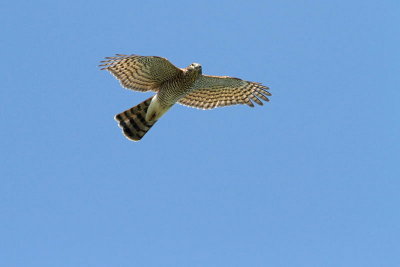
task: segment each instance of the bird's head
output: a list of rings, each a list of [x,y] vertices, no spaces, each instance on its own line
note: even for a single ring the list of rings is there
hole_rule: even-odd
[[[198,73],[198,75],[201,75],[202,73],[202,66],[198,63],[194,63],[190,64],[187,68],[187,70],[191,72],[192,71],[194,71]]]

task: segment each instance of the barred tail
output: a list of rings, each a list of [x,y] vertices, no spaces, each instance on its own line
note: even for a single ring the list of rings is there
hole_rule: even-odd
[[[151,97],[138,105],[119,114],[115,115],[115,120],[119,122],[119,127],[122,128],[124,135],[129,139],[135,141],[139,141],[150,129],[157,121],[153,121],[149,122],[145,120],[147,111],[153,97]]]

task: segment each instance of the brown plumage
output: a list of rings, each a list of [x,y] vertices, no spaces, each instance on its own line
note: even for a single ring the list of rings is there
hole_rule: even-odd
[[[105,61],[102,61],[101,69],[105,69],[109,71],[120,81],[122,86],[126,88],[142,92],[149,91],[157,92],[157,94],[136,106],[119,114],[115,117],[127,138],[136,141],[140,140],[161,116],[173,105],[178,102],[183,105],[203,109],[209,109],[231,105],[242,104],[254,107],[253,102],[263,106],[262,100],[269,101],[268,96],[272,96],[268,91],[269,88],[259,83],[247,81],[227,76],[214,76],[202,75],[202,70],[201,65],[197,63],[193,63],[186,68],[178,68],[171,63],[165,58],[153,56],[123,55],[116,54],[116,57],[107,57]]]
[[[152,121],[150,122],[145,120],[146,114],[147,111],[153,97],[151,97],[138,105],[123,112],[115,116],[115,120],[119,123],[120,128],[122,129],[125,136],[129,139],[135,141],[139,141],[150,129],[157,121]]]

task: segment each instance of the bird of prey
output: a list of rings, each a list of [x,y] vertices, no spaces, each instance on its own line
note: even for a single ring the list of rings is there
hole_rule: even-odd
[[[215,76],[203,75],[201,65],[197,63],[193,63],[185,68],[178,68],[165,58],[154,56],[126,55],[118,54],[114,57],[107,57],[102,61],[100,67],[112,73],[120,82],[123,87],[141,92],[152,91],[156,92],[156,94],[136,106],[116,115],[115,119],[119,124],[127,138],[134,141],[139,141],[157,121],[162,116],[176,103],[191,107],[202,109],[212,109],[218,107],[240,104],[245,104],[254,108],[253,102],[263,106],[262,100],[269,101],[268,96],[272,96],[268,91],[268,87],[256,82],[247,81],[237,78],[226,76]]]

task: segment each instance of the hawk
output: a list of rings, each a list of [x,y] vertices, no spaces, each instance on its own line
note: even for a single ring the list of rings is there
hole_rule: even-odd
[[[178,68],[165,58],[154,56],[126,55],[118,54],[114,57],[107,57],[102,61],[100,66],[102,70],[107,70],[115,76],[125,88],[143,92],[150,91],[156,92],[156,94],[136,106],[116,115],[115,119],[119,124],[127,138],[134,141],[139,141],[150,129],[157,121],[162,116],[176,103],[191,107],[202,109],[212,109],[218,107],[240,104],[245,104],[254,108],[253,102],[263,106],[262,100],[269,101],[268,96],[272,96],[268,91],[268,87],[256,82],[247,81],[237,78],[226,76],[215,76],[203,75],[201,65],[197,63],[193,63],[185,68]]]

